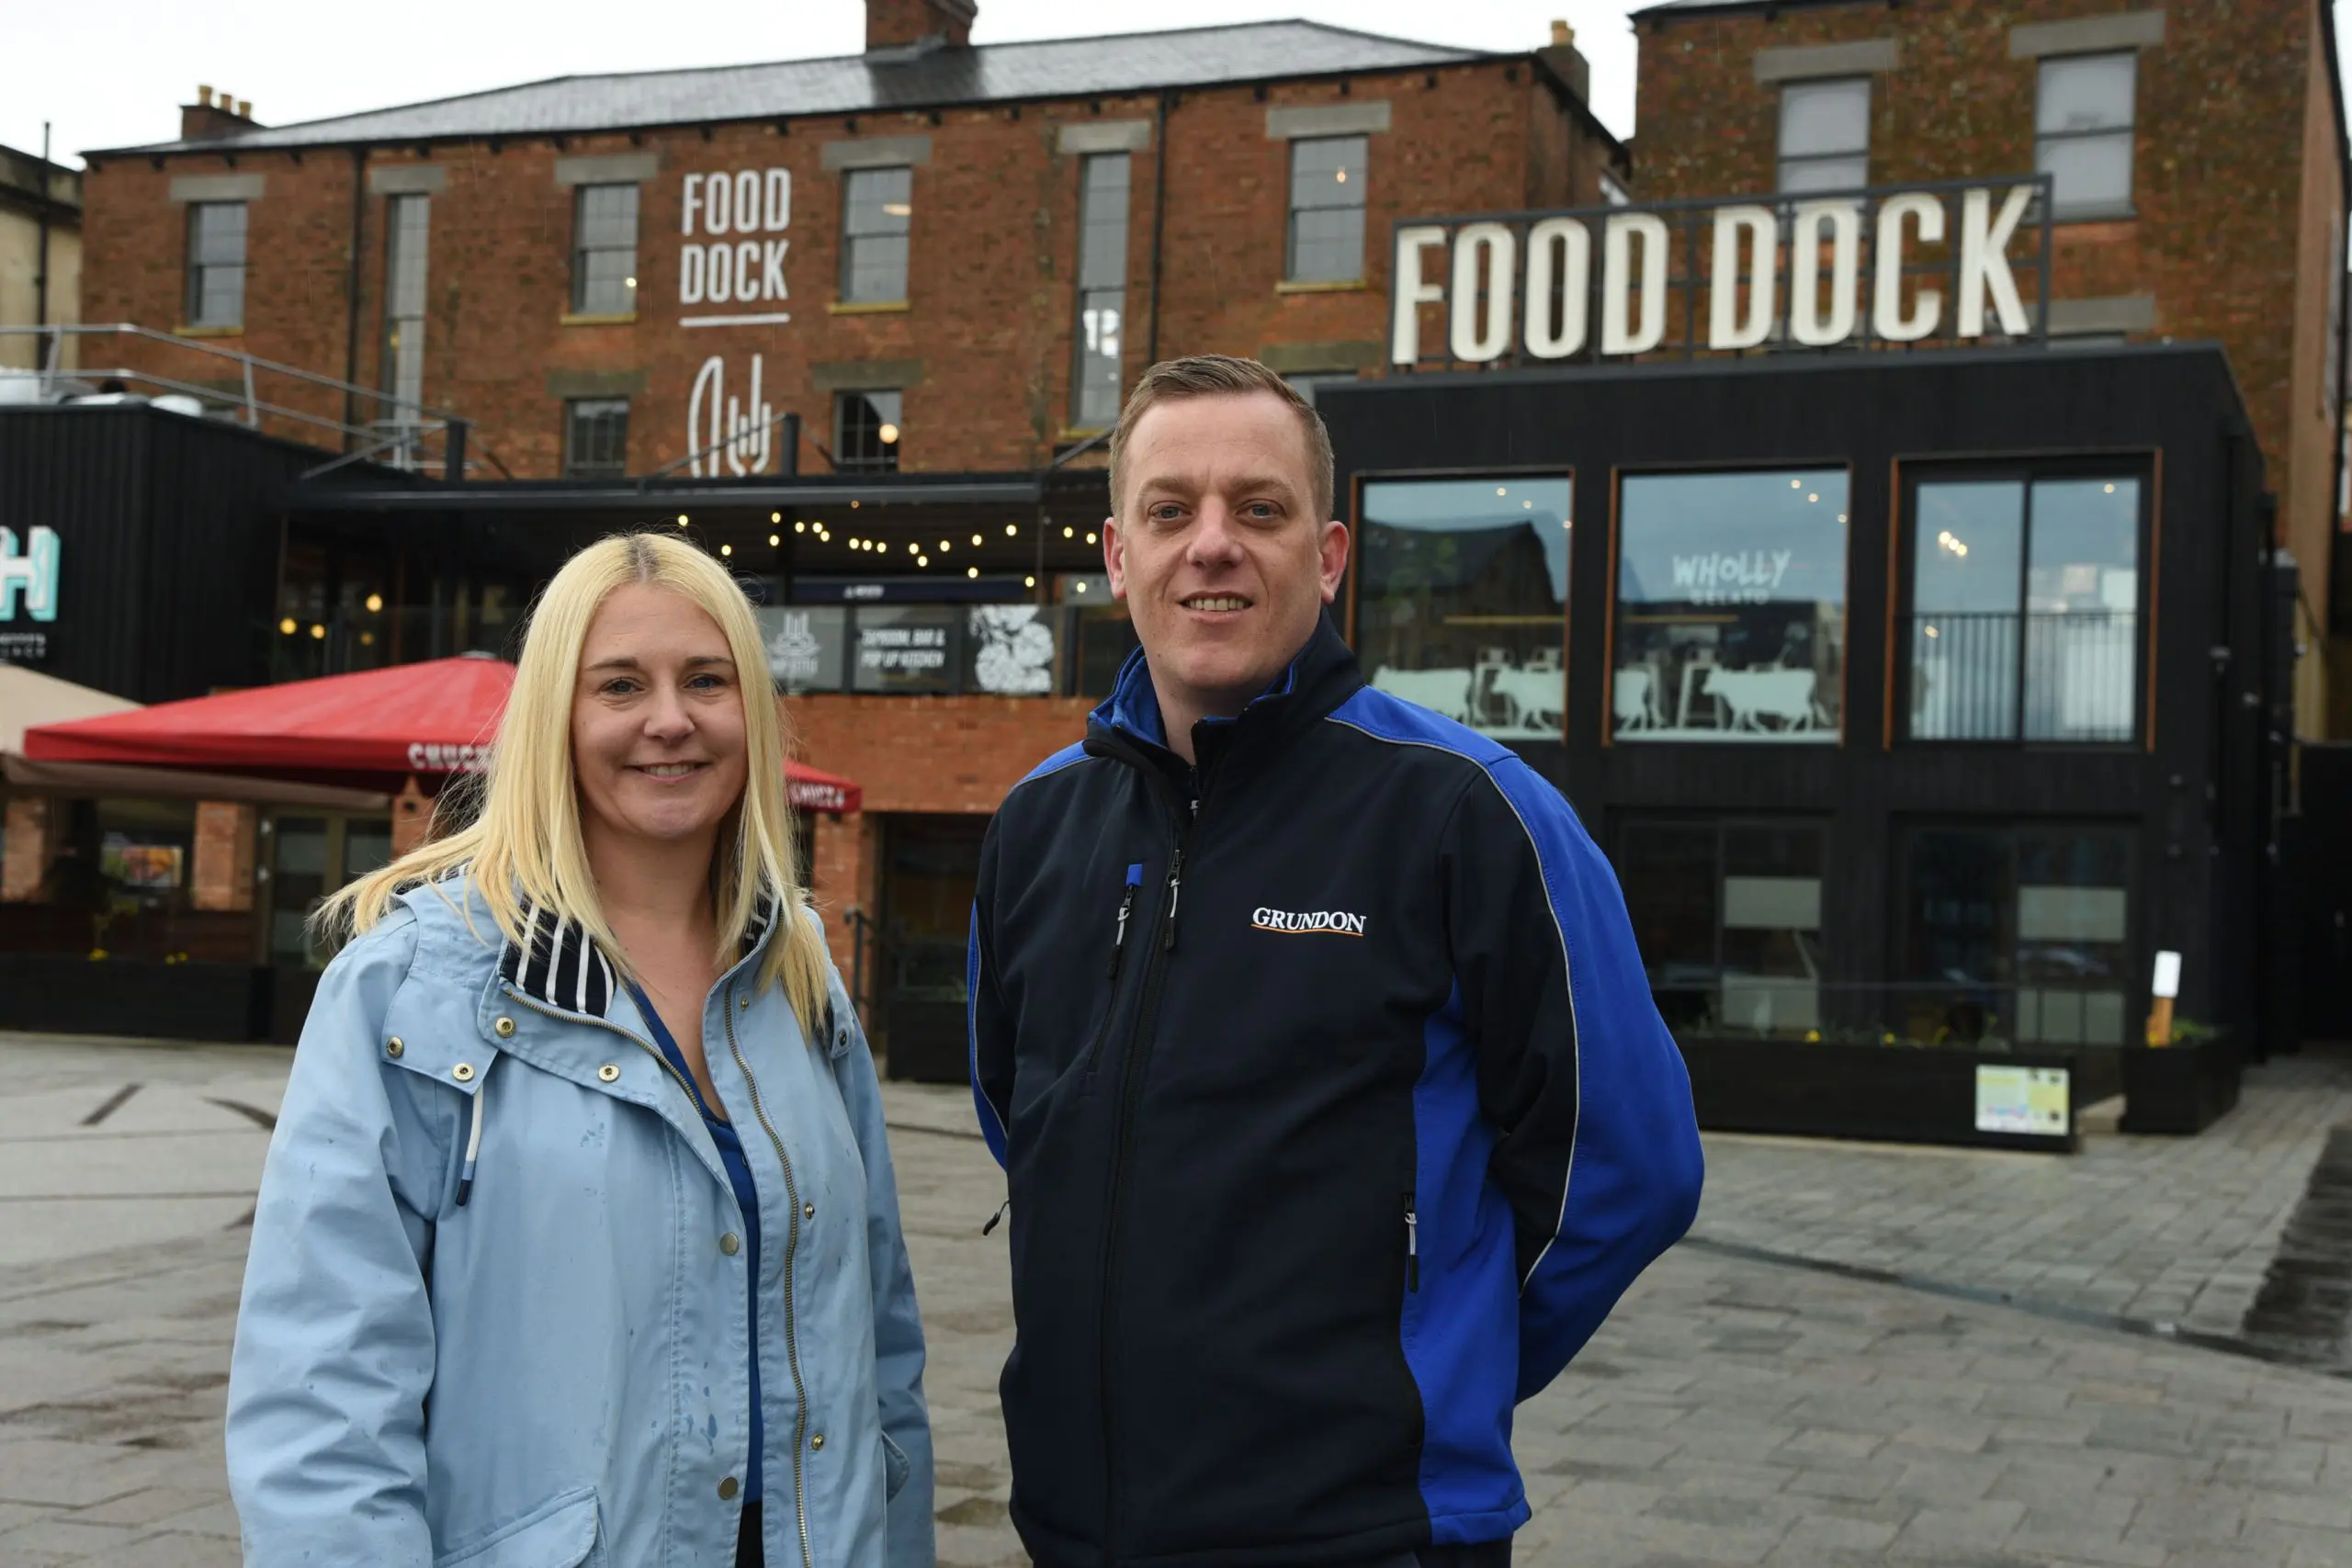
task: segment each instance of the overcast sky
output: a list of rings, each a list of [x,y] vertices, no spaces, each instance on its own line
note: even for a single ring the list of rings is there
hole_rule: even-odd
[[[257,119],[278,125],[557,76],[854,54],[863,49],[863,0],[697,0],[690,6],[649,6],[638,0],[407,0],[390,8],[321,5],[320,0],[0,0],[0,53],[18,66],[0,97],[0,143],[38,152],[46,118],[60,162],[78,164],[80,152],[175,138],[179,109],[200,82],[253,102]],[[1634,46],[1625,6],[1583,0],[981,0],[975,42],[998,42],[1302,17],[1368,31],[1474,48],[1517,51],[1548,42],[1551,18],[1569,20],[1592,66],[1596,112],[1620,135],[1633,130]]]

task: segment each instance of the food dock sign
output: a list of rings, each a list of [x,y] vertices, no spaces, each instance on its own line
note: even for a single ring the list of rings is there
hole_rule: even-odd
[[[1994,181],[1944,182],[1851,191],[1415,220],[1395,230],[1390,365],[1403,369],[1731,355],[1768,350],[1857,350],[1933,343],[2041,340],[2047,317],[2051,249],[2049,176]]]

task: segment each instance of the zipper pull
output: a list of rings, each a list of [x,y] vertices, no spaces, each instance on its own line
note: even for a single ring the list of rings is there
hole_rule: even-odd
[[[1125,937],[1136,897],[1142,879],[1143,867],[1141,863],[1133,863],[1127,869],[1126,879],[1118,911],[1114,950],[1107,976],[1114,981],[1118,974],[1123,953]]]
[[[1183,848],[1180,844],[1173,852],[1170,866],[1169,889],[1170,894],[1162,951],[1173,951],[1176,939],[1176,919],[1180,896],[1183,859]]]
[[[1419,1277],[1417,1214],[1408,1198],[1404,1215],[1408,1239],[1408,1291],[1418,1292]]]
[[[995,1213],[984,1224],[980,1234],[984,1236],[990,1235],[1009,1211],[1011,1199],[1008,1197]]]

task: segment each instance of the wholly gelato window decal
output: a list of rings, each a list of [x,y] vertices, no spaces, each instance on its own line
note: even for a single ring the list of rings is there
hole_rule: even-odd
[[[1848,475],[1841,469],[1629,476],[1622,481],[1610,732],[1618,740],[1830,742],[1838,739],[1847,565]]]

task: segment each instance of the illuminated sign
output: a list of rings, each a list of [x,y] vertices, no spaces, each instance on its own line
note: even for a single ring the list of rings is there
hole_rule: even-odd
[[[20,610],[27,618],[36,622],[53,622],[57,614],[60,536],[46,526],[30,527],[21,554],[15,530],[0,525],[0,623],[16,619]]]
[[[1831,349],[2025,337],[2037,333],[2045,313],[2028,310],[2018,269],[2046,306],[2050,253],[2048,175],[1990,184],[1959,182],[1755,200],[1682,203],[1403,223],[1396,231],[1390,363],[1397,367],[1603,361],[1668,354],[1690,357],[1776,348]],[[1425,334],[1428,315],[1442,315],[1442,331]]]

